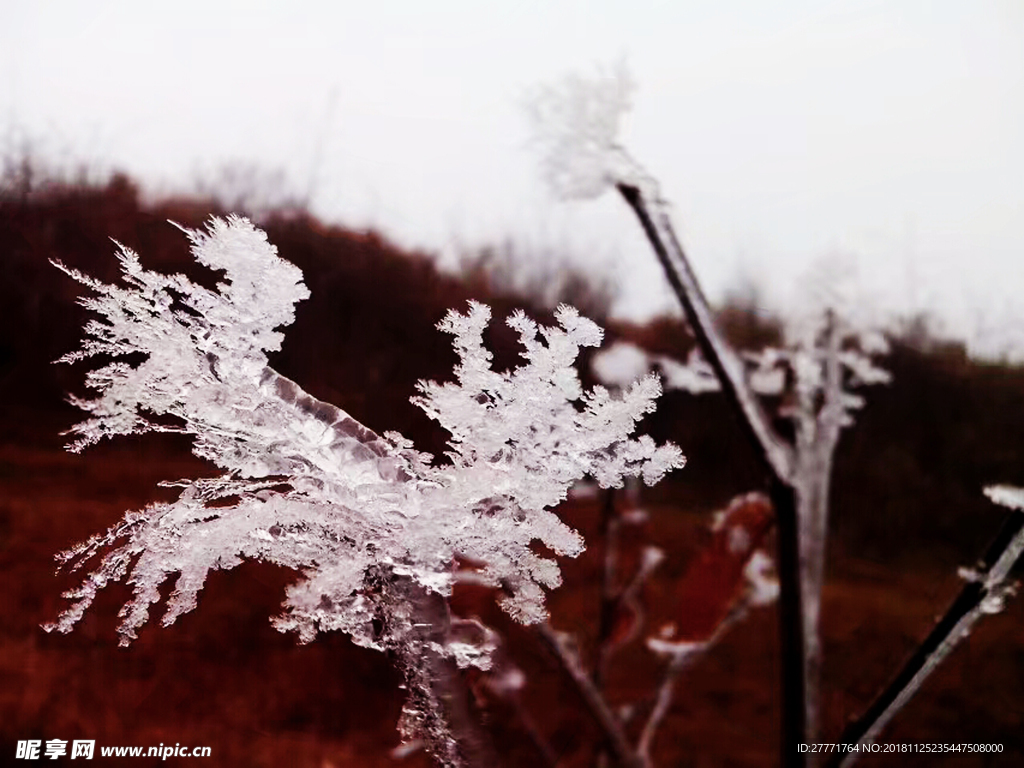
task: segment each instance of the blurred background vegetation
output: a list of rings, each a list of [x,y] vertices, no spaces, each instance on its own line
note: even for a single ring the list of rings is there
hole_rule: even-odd
[[[52,578],[52,554],[116,521],[124,510],[159,498],[156,480],[209,471],[171,436],[150,436],[99,447],[83,457],[64,456],[59,433],[80,419],[65,394],[83,394],[84,367],[50,363],[77,346],[87,314],[75,301],[82,288],[48,264],[52,258],[108,282],[118,278],[113,239],[138,252],[148,268],[215,282],[189,259],[186,240],[167,220],[197,228],[211,215],[239,212],[254,215],[282,256],[302,268],[310,292],[272,365],[318,397],[336,404],[378,431],[397,430],[438,455],[446,436],[408,401],[419,379],[448,379],[455,361],[448,337],[434,328],[446,311],[474,298],[492,305],[496,319],[519,307],[546,323],[558,302],[572,303],[607,327],[606,343],[620,339],[682,360],[694,343],[683,320],[665,316],[640,326],[611,318],[616,286],[610,278],[588,274],[551,252],[529,255],[512,240],[465,254],[458,273],[441,272],[431,254],[400,252],[377,232],[355,232],[314,219],[276,176],[242,171],[209,177],[196,195],[149,201],[129,176],[51,170],[26,150],[4,158],[0,184],[0,566],[4,574],[0,725],[6,738],[105,738],[107,743],[212,743],[217,764],[390,765],[384,745],[396,743],[397,681],[384,660],[333,637],[301,649],[268,627],[288,575],[254,565],[216,578],[197,613],[169,630],[149,630],[128,653],[113,647],[115,597],[100,601],[82,630],[67,638],[42,635],[37,625],[56,616],[59,591],[71,582]],[[969,359],[962,343],[933,337],[927,317],[907,317],[891,328],[892,352],[881,362],[893,375],[892,385],[865,390],[867,405],[840,441],[833,495],[832,578],[845,589],[866,582],[898,589],[882,610],[864,598],[849,610],[880,611],[890,617],[862,637],[847,614],[826,629],[826,675],[836,678],[829,716],[834,728],[863,703],[928,627],[955,587],[955,569],[980,555],[1003,516],[980,492],[987,483],[1024,484],[1024,368]],[[689,465],[643,497],[667,527],[651,535],[686,544],[733,495],[762,487],[758,466],[722,397],[670,391],[641,427],[658,441],[673,440],[687,453]],[[975,731],[959,731],[957,740],[995,739],[1021,747],[1021,707],[978,687],[1008,674],[1016,692],[1024,681],[1024,636],[1001,624],[995,666],[975,680],[938,676],[935,711],[904,735],[937,737],[956,710]],[[763,706],[732,718],[742,732],[705,747],[742,765],[774,760],[771,667],[762,670]],[[756,286],[738,286],[718,310],[719,322],[736,347],[753,350],[778,341],[782,323],[759,305]],[[705,679],[698,672],[692,695],[710,697],[715,720],[744,700],[721,698],[751,647],[726,645]],[[548,691],[554,745],[578,765],[586,729],[569,694]],[[596,562],[585,559],[569,568],[565,592],[553,601],[584,632],[585,605],[596,606]],[[212,729],[189,726],[195,690],[260,669],[264,687],[255,693],[243,686],[212,696],[220,718]],[[495,322],[487,338],[499,367],[517,364],[518,348],[512,332]],[[510,765],[531,759],[513,725],[493,723],[498,739],[508,739]],[[677,714],[677,737],[703,721],[697,698]],[[583,508],[566,512],[587,534],[596,525]],[[761,629],[762,654],[774,649],[770,620]],[[535,650],[523,666],[529,671],[544,666]],[[583,383],[594,384],[584,355]]]

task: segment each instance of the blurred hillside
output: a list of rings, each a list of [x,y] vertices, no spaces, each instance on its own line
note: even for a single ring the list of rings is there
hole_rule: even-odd
[[[489,300],[497,318],[509,314],[514,304],[510,299],[489,297],[480,285],[472,291],[457,280],[441,274],[426,255],[398,252],[373,232],[358,233],[324,225],[300,212],[282,211],[259,221],[281,254],[301,268],[313,298],[298,305],[296,322],[289,328],[283,350],[274,356],[272,364],[318,397],[337,403],[379,431],[394,429],[431,442],[430,423],[408,401],[417,380],[449,375],[455,360],[449,337],[434,329],[449,307],[462,309],[472,294]],[[104,186],[56,186],[26,197],[9,196],[0,201],[0,252],[7,277],[0,286],[0,403],[4,436],[32,442],[47,439],[39,422],[70,424],[76,411],[60,407],[67,391],[82,392],[83,366],[53,366],[49,362],[78,347],[86,312],[74,303],[81,287],[47,263],[53,258],[107,282],[118,279],[114,240],[138,252],[147,267],[164,272],[183,272],[196,281],[211,287],[217,276],[197,266],[188,254],[188,242],[168,219],[187,227],[200,227],[210,216],[228,213],[216,200],[172,200],[149,206],[141,205],[136,187],[124,176],[115,176]],[[497,323],[493,339],[506,363],[512,362],[512,334]],[[546,314],[526,305],[535,314]]]
[[[155,483],[210,470],[175,436],[153,435],[96,446],[81,457],[64,454],[60,434],[82,416],[63,401],[68,391],[82,395],[85,366],[50,363],[78,346],[87,313],[74,302],[84,288],[47,263],[53,258],[107,282],[117,279],[114,239],[139,253],[144,266],[212,285],[217,277],[192,263],[185,238],[167,219],[193,228],[226,209],[216,199],[176,199],[147,205],[130,179],[118,175],[103,183],[5,187],[0,198],[0,566],[7,588],[0,597],[0,749],[26,738],[85,738],[108,744],[212,743],[218,765],[427,766],[422,754],[401,763],[388,758],[402,701],[398,678],[383,656],[333,635],[301,648],[269,626],[291,574],[257,563],[212,576],[196,610],[167,630],[148,626],[128,652],[116,647],[113,618],[128,592],[111,586],[70,636],[45,635],[38,628],[64,608],[59,592],[77,583],[73,576],[53,577],[53,554],[170,492]],[[867,405],[840,442],[833,496],[833,556],[825,598],[826,726],[831,734],[864,705],[926,632],[959,586],[955,566],[971,563],[995,533],[1003,514],[980,494],[985,483],[1024,483],[1024,369],[971,362],[961,346],[930,339],[917,325],[897,337],[883,365],[893,373],[892,385],[866,389]],[[474,297],[491,305],[496,321],[520,307],[542,322],[551,322],[551,302],[571,297],[598,316],[607,310],[609,285],[549,269],[542,281],[517,277],[507,257],[484,253],[466,262],[463,278],[441,273],[430,255],[400,252],[377,234],[326,226],[298,209],[280,209],[259,219],[279,253],[302,269],[311,292],[271,364],[318,397],[337,404],[377,431],[396,430],[438,455],[446,436],[408,401],[418,380],[450,378],[455,360],[449,337],[434,328],[445,313]],[[652,615],[668,621],[676,582],[705,537],[711,513],[734,495],[763,486],[753,454],[722,397],[670,391],[640,430],[682,446],[689,465],[642,497],[651,517],[641,533],[668,552],[646,598]],[[736,629],[686,679],[657,747],[658,765],[766,765],[776,760],[777,680],[774,612],[768,609]],[[1024,668],[1023,601],[1018,598],[1005,614],[984,623],[900,717],[890,735],[896,741],[992,741],[1006,744],[1005,762],[954,758],[957,765],[1016,765],[1021,751],[1020,669]],[[477,599],[472,609],[500,631],[530,681],[523,698],[565,766],[593,765],[596,735],[581,707],[528,632]],[[592,643],[602,566],[600,545],[565,566],[565,585],[551,594],[553,623]],[[625,339],[658,354],[684,356],[693,342],[683,321],[665,317],[642,326],[610,321],[606,340]],[[650,691],[659,671],[656,659],[637,641],[618,658],[608,686],[613,702],[637,701]],[[740,297],[718,311],[722,326],[737,345],[753,349],[779,340],[780,324]],[[487,722],[507,766],[539,764],[517,715],[498,712]],[[561,511],[591,544],[599,540],[600,502],[593,499],[566,503]],[[487,340],[499,368],[516,364],[520,350],[510,329],[494,321]],[[877,765],[939,765],[944,763],[879,758]]]
[[[283,209],[259,221],[282,256],[301,267],[312,297],[298,306],[297,319],[271,364],[320,398],[338,404],[378,431],[398,430],[435,454],[443,450],[445,435],[408,402],[418,380],[449,378],[455,358],[449,338],[434,327],[449,308],[463,308],[470,297],[490,303],[498,321],[518,306],[544,322],[559,299],[573,299],[596,315],[606,315],[612,287],[596,280],[589,290],[583,274],[558,275],[553,265],[541,279],[516,279],[512,248],[506,245],[499,259],[487,251],[464,264],[463,280],[440,272],[428,254],[400,252],[379,235],[328,226],[299,211]],[[867,556],[889,558],[943,549],[948,556],[971,557],[980,552],[1001,516],[979,493],[985,483],[1024,482],[1024,370],[968,360],[962,346],[930,339],[918,323],[896,340],[884,364],[893,374],[893,384],[864,391],[869,403],[840,443],[834,499],[835,530],[843,546]],[[183,273],[210,286],[217,278],[191,261],[184,236],[167,221],[198,228],[211,215],[228,213],[216,199],[178,199],[145,206],[131,180],[117,174],[103,185],[50,184],[23,191],[8,187],[0,200],[0,249],[4,278],[0,285],[0,440],[55,446],[56,433],[76,422],[80,413],[63,402],[67,392],[83,393],[84,366],[54,365],[50,362],[78,346],[87,313],[74,302],[84,289],[47,263],[54,258],[107,282],[118,278],[113,239],[138,252],[147,268]],[[754,460],[720,396],[668,392],[645,428],[659,440],[674,439],[689,457],[688,467],[672,479],[673,492],[703,507],[760,484]],[[693,345],[684,322],[664,317],[641,327],[599,319],[608,326],[607,342],[621,337],[656,353],[682,356]],[[739,297],[720,310],[721,325],[738,346],[754,350],[779,339],[780,324]],[[519,346],[502,322],[493,322],[490,337],[499,367],[516,364]],[[515,286],[532,291],[516,296]]]

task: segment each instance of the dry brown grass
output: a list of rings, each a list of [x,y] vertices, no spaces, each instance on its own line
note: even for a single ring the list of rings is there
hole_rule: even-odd
[[[273,630],[266,618],[276,612],[288,572],[254,564],[212,577],[197,610],[166,630],[150,625],[128,650],[116,647],[115,613],[127,595],[125,587],[108,588],[74,634],[49,636],[38,627],[60,611],[59,591],[75,583],[70,576],[53,577],[53,553],[117,520],[125,509],[138,507],[156,498],[155,481],[196,474],[205,467],[172,441],[150,438],[137,444],[103,446],[81,457],[45,449],[0,448],[0,561],[5,589],[0,594],[0,720],[6,751],[20,738],[89,738],[106,745],[194,744],[212,746],[215,765],[380,766],[396,764],[387,754],[397,740],[395,724],[401,704],[400,682],[382,655],[356,648],[342,637],[325,637],[304,648]],[[776,634],[773,610],[760,610],[730,632],[708,657],[685,677],[654,751],[659,765],[757,766],[775,763],[777,718]],[[926,631],[958,586],[949,572],[902,571],[840,555],[825,599],[827,733],[838,732],[845,715],[858,711]],[[948,756],[871,758],[864,765],[1019,765],[1022,743],[1020,694],[1024,675],[1024,601],[1014,601],[1006,612],[985,622],[896,721],[887,740],[1001,742],[1007,750],[999,758]],[[478,612],[506,631],[510,650],[531,677],[525,699],[567,766],[591,765],[597,736],[559,671],[524,628],[512,627],[479,594],[459,597],[455,605]],[[651,520],[645,533],[670,554],[645,596],[654,625],[669,617],[673,584],[706,535],[707,515],[663,503],[650,507]],[[566,583],[551,599],[556,627],[578,631],[586,651],[595,626],[599,557],[595,546],[578,561],[566,564]],[[614,658],[608,695],[618,704],[648,695],[659,671],[658,661],[636,643]],[[509,713],[493,708],[488,721],[508,765],[534,765],[538,759]],[[578,502],[565,508],[567,518],[595,541],[598,509],[594,502]],[[427,765],[422,754],[402,764]]]

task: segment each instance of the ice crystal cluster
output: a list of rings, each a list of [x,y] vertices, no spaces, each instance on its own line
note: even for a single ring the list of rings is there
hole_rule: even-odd
[[[787,320],[787,347],[747,356],[751,386],[763,395],[778,395],[793,389],[793,401],[783,414],[793,419],[803,440],[827,446],[836,430],[852,423],[851,411],[863,405],[863,399],[849,391],[851,387],[888,382],[889,374],[872,363],[874,357],[887,351],[886,339],[874,329],[879,325],[866,312],[867,304],[853,294],[852,265],[840,258],[825,258],[816,263],[802,282],[798,308]],[[528,107],[535,141],[541,146],[543,174],[552,190],[562,198],[590,199],[619,184],[638,188],[658,216],[668,217],[668,207],[659,195],[656,181],[624,150],[618,139],[622,120],[631,107],[635,83],[622,62],[610,70],[591,76],[572,73],[556,84],[538,89]],[[697,353],[683,363],[666,358],[648,360],[647,367],[660,367],[668,386],[697,394],[718,390],[717,377]],[[595,357],[595,371],[601,380],[613,385],[627,382],[644,368],[643,353],[621,343]],[[817,441],[824,425],[829,439]]]
[[[121,523],[57,557],[77,568],[95,555],[100,562],[79,587],[65,595],[74,602],[49,629],[70,631],[104,585],[127,578],[134,595],[121,611],[121,644],[134,639],[168,578],[177,577],[162,620],[165,626],[192,608],[210,570],[233,568],[248,558],[269,561],[297,570],[302,576],[288,591],[276,626],[308,642],[321,630],[342,630],[363,646],[393,650],[411,634],[417,615],[402,599],[411,584],[421,593],[449,594],[457,562],[474,564],[481,579],[505,590],[504,608],[520,622],[537,622],[545,617],[543,588],[557,587],[561,576],[555,561],[534,552],[535,541],[557,554],[575,556],[584,542],[551,511],[572,484],[588,474],[604,487],[620,485],[626,475],[641,475],[651,484],[685,461],[677,447],[629,437],[639,418],[652,410],[661,385],[648,376],[615,397],[602,388],[583,391],[573,365],[581,347],[599,345],[603,331],[567,305],[556,310],[557,327],[541,327],[519,312],[507,320],[523,343],[525,364],[508,372],[495,372],[481,336],[491,316],[488,307],[472,302],[466,315],[451,311],[438,327],[452,336],[460,359],[453,383],[422,382],[413,401],[451,433],[447,461],[437,461],[394,432],[379,436],[337,407],[317,400],[268,366],[267,353],[279,349],[284,336],[276,329],[293,321],[295,303],[309,296],[299,269],[279,257],[263,232],[243,218],[214,219],[205,231],[185,230],[198,262],[226,276],[212,291],[179,276],[144,270],[135,254],[122,246],[119,253],[124,285],[107,285],[57,264],[94,292],[81,303],[102,317],[87,324],[84,347],[62,359],[69,362],[98,355],[114,360],[88,373],[87,383],[99,396],[74,400],[90,417],[73,428],[75,452],[108,436],[175,430],[193,437],[195,453],[223,470],[219,477],[177,481],[179,498],[127,514]],[[458,638],[441,651],[468,663],[486,664],[486,652],[476,653]]]
[[[624,387],[647,375],[653,370],[659,370],[664,390],[680,390],[695,394],[720,391],[720,385],[713,369],[702,357],[698,348],[692,349],[685,363],[664,355],[653,355],[629,342],[618,341],[593,356],[591,368],[598,381],[613,387]]]
[[[820,441],[823,432],[838,436],[838,430],[853,424],[852,412],[864,406],[864,398],[850,390],[858,387],[889,383],[891,375],[875,364],[876,357],[888,353],[888,342],[879,328],[880,323],[869,314],[872,302],[857,294],[856,268],[853,260],[838,256],[827,256],[814,262],[799,282],[797,300],[785,320],[786,348],[769,348],[747,358],[754,367],[751,373],[751,385],[763,395],[780,395],[790,389],[793,397],[781,412],[796,422],[798,449]]]
[[[987,486],[984,490],[985,494],[995,503],[1020,511],[1024,511],[1024,488],[1020,488],[1006,485]]]
[[[565,199],[589,199],[598,197],[618,182],[651,189],[655,183],[628,154],[619,143],[619,134],[623,117],[631,109],[635,83],[623,61],[608,70],[599,71],[591,76],[571,73],[558,83],[536,89],[527,105],[534,141],[540,149],[544,178],[556,195]]]

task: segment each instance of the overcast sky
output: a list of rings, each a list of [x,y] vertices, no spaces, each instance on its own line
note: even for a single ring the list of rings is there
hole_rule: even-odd
[[[0,12],[0,133],[29,135],[45,151],[131,172],[151,190],[181,189],[229,162],[285,171],[295,192],[310,195],[315,213],[348,226],[376,228],[401,245],[436,252],[449,261],[459,248],[510,237],[530,247],[563,247],[580,261],[613,273],[623,288],[619,312],[641,318],[672,305],[658,270],[624,204],[610,195],[591,203],[557,203],[542,184],[522,106],[529,89],[577,69],[589,73],[624,56],[639,88],[623,137],[628,148],[661,182],[692,260],[713,298],[743,278],[769,283],[772,302],[784,302],[789,284],[816,257],[840,251],[858,258],[864,284],[889,308],[936,308],[950,324],[983,330],[992,349],[1008,344],[1011,318],[1024,338],[1024,8],[1018,0],[899,2],[686,2],[529,2],[191,2],[6,2]]]

